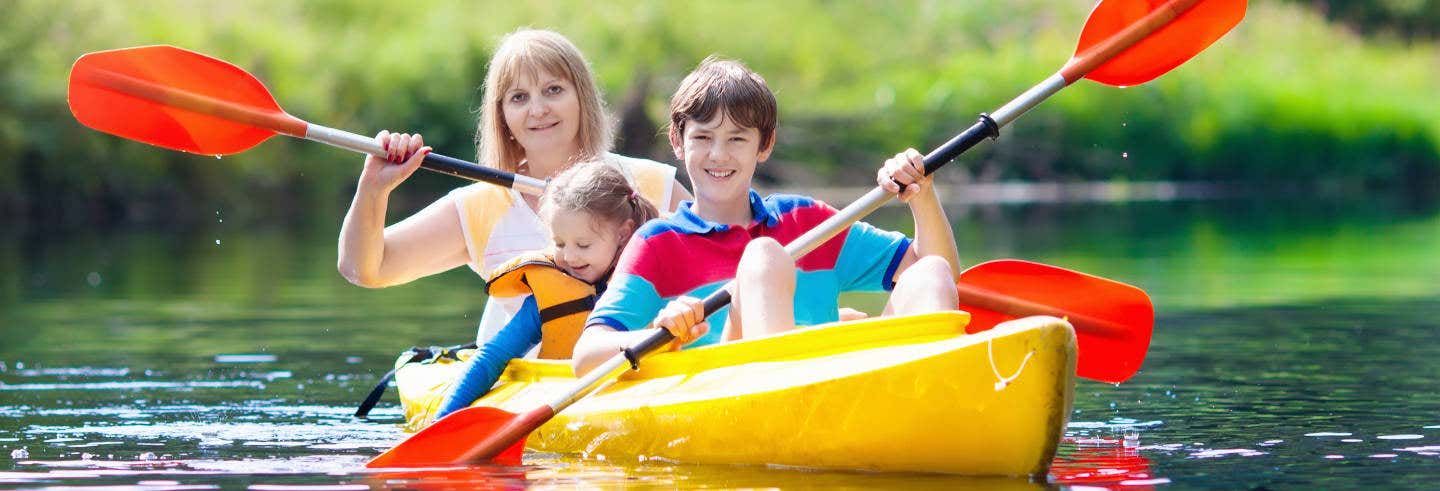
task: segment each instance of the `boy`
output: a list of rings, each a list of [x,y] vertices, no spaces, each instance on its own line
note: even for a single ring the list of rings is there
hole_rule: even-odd
[[[673,215],[642,225],[621,256],[607,291],[599,300],[574,351],[576,372],[581,375],[622,349],[648,336],[647,327],[669,329],[676,337],[675,347],[760,336],[837,320],[839,292],[894,290],[884,314],[909,314],[954,309],[957,303],[955,283],[959,262],[952,230],[923,168],[922,156],[912,148],[888,160],[877,174],[877,182],[909,204],[915,222],[916,240],[859,222],[800,259],[792,260],[781,247],[837,212],[834,208],[804,196],[775,195],[762,199],[751,187],[755,167],[768,159],[774,147],[777,118],[776,100],[763,79],[739,62],[710,57],[684,79],[671,102],[670,142],[677,157],[683,160],[695,194],[695,202],[683,202]],[[732,306],[704,319],[700,298],[716,290],[732,277],[736,280]],[[710,325],[723,326],[723,331],[711,331]]]

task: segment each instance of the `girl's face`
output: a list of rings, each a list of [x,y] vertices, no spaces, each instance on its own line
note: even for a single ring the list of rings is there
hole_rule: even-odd
[[[578,134],[580,126],[580,106],[574,86],[569,80],[539,68],[532,73],[522,73],[504,93],[501,105],[504,121],[514,139],[525,149],[527,154],[546,151],[540,149],[556,149],[571,150],[571,155],[578,146]]]
[[[617,226],[595,218],[591,213],[581,210],[552,213],[549,221],[558,265],[571,275],[593,284],[613,270],[622,243],[634,231],[635,225],[631,219]]]

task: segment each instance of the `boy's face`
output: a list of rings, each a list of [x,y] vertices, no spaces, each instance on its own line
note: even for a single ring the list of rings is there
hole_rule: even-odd
[[[767,160],[773,148],[773,137],[768,148],[760,148],[761,135],[758,129],[737,125],[723,111],[708,121],[690,121],[685,127],[680,152],[683,157],[698,202],[713,205],[741,202],[748,203],[748,193],[757,164]]]

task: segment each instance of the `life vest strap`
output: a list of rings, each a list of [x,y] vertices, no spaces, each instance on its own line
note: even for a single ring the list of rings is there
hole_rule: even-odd
[[[594,309],[596,302],[596,297],[592,295],[550,306],[539,311],[539,316],[542,324],[554,320],[578,313],[588,312]]]

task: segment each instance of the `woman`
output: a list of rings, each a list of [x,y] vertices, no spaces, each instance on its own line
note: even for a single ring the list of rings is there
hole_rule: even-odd
[[[374,288],[396,285],[465,265],[481,275],[521,253],[548,247],[550,235],[535,212],[541,199],[482,182],[454,190],[417,213],[387,228],[384,223],[390,193],[414,172],[430,149],[420,136],[383,131],[375,138],[389,153],[388,159],[368,155],[340,233],[338,270],[355,285]],[[617,166],[644,196],[662,210],[670,211],[690,195],[675,179],[675,169],[669,165],[608,153],[613,138],[604,105],[587,63],[576,47],[557,32],[524,29],[507,35],[492,57],[483,88],[481,115],[477,130],[478,156],[482,164],[544,180],[580,161],[600,160]],[[485,308],[477,341],[486,341],[517,312],[524,298],[500,300],[491,297]]]

